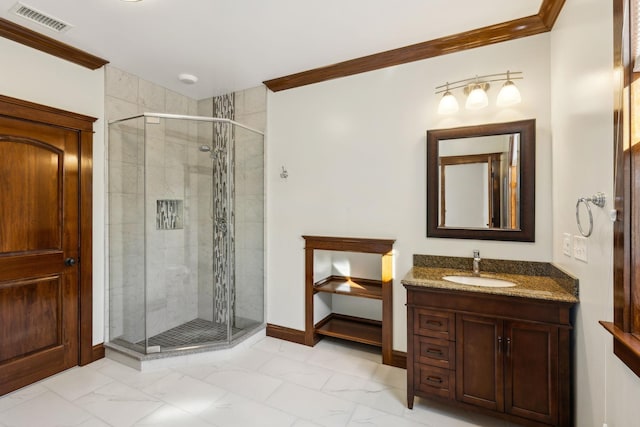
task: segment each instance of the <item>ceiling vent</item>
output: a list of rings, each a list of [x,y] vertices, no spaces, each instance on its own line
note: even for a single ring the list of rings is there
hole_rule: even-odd
[[[10,9],[13,13],[21,17],[46,27],[58,33],[62,33],[67,31],[73,26],[59,19],[55,18],[33,8],[22,3],[18,2]]]

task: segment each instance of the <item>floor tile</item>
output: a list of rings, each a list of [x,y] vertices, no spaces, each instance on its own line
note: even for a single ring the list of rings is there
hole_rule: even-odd
[[[108,359],[103,359],[86,366],[71,369],[0,398],[0,427],[141,427],[148,426],[171,427],[252,427],[272,426],[283,427],[353,426],[416,427],[514,427],[509,422],[417,398],[413,410],[406,409],[406,370],[380,364],[379,350],[338,340],[323,339],[314,348],[266,337],[249,348],[243,348],[229,356],[141,372]]]
[[[329,427],[336,426],[345,426],[349,419],[356,405],[352,402],[347,401],[313,390],[293,384],[286,383],[275,392],[266,402],[267,404],[303,419],[314,422],[320,425]]]
[[[407,388],[407,374],[405,369],[394,367],[392,366],[379,364],[376,369],[372,376],[372,380],[391,386],[399,388]]]
[[[48,389],[38,383],[20,389],[1,397],[0,400],[0,413],[12,407],[16,406],[29,400],[43,393],[48,391]]]
[[[97,418],[93,417],[78,425],[78,427],[111,427],[110,425],[103,421]]]
[[[19,405],[13,407],[5,411],[0,412],[0,418],[3,424],[9,427],[40,427],[81,426],[83,422],[89,421],[92,417],[91,414],[67,401],[52,391],[46,391]]]
[[[371,379],[379,364],[370,360],[354,356],[346,352],[342,352],[335,349],[322,349],[318,348],[307,360],[307,363],[317,366],[324,367],[339,372],[362,378]]]
[[[293,427],[322,427],[321,425],[314,423],[313,422],[301,419],[297,419],[292,426]]]
[[[94,370],[90,369],[84,369],[77,367],[51,377],[41,382],[40,384],[63,397],[67,400],[72,401],[101,387],[113,381],[113,379]]]
[[[314,348],[307,346],[277,339],[269,337],[266,337],[265,339],[255,344],[253,348],[270,353],[280,355],[290,359],[301,361],[306,361],[314,352]]]
[[[154,383],[172,373],[173,371],[169,369],[164,369],[147,372],[142,372],[114,361],[109,360],[109,363],[106,363],[97,369],[97,371],[118,381],[131,387],[140,389]]]
[[[388,386],[380,383],[360,378],[342,374],[335,374],[328,382],[325,386],[322,391],[337,398],[350,401],[371,407],[398,416],[402,416],[404,412],[406,399],[406,391]]]
[[[210,427],[213,425],[192,414],[170,405],[164,405],[149,415],[138,421],[134,426],[139,427],[153,426],[157,427]]]
[[[294,416],[278,409],[243,397],[230,393],[222,399],[216,402],[200,414],[200,417],[217,427],[247,427],[251,426],[270,427],[282,427],[291,426],[295,420]]]
[[[227,392],[220,388],[202,381],[180,373],[174,372],[164,377],[152,384],[142,389],[143,392],[183,410],[193,414],[198,414],[215,402],[224,396]]]
[[[282,380],[258,373],[243,370],[243,369],[236,368],[234,369],[221,370],[212,374],[205,379],[206,382],[239,395],[258,401],[264,401],[282,384]]]
[[[354,412],[354,413],[347,427],[387,427],[391,426],[396,427],[423,427],[427,426],[432,427],[448,427],[448,424],[432,425],[424,424],[378,410],[367,406],[359,405]]]
[[[206,378],[214,373],[224,370],[229,369],[231,365],[225,362],[217,362],[215,363],[197,363],[180,366],[173,368],[172,367],[173,371],[179,372],[199,380],[205,380]]]
[[[285,381],[304,386],[313,389],[320,390],[334,373],[325,368],[277,356],[273,358],[264,365],[259,371],[265,374],[280,378]]]
[[[238,367],[246,369],[251,370],[257,371],[269,361],[277,355],[265,351],[259,350],[255,347],[248,349],[242,353],[228,361],[229,364]]]
[[[495,418],[486,416],[475,412],[454,408],[423,399],[417,397],[412,410],[406,409],[404,414],[404,418],[434,426],[459,427],[517,427],[517,425]]]
[[[74,403],[102,420],[115,427],[127,427],[131,426],[141,419],[162,406],[162,402],[133,388],[115,381],[86,395],[78,399]]]

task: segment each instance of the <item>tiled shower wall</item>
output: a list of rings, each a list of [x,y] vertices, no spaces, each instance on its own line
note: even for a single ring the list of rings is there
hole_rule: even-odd
[[[109,198],[110,210],[108,232],[111,237],[109,250],[110,280],[110,338],[121,336],[133,342],[144,338],[144,203],[145,155],[147,159],[147,218],[147,291],[148,307],[147,326],[150,336],[193,319],[197,313],[198,260],[197,228],[192,225],[198,221],[197,162],[201,154],[197,149],[197,128],[195,124],[180,120],[160,120],[159,124],[146,123],[146,150],[144,146],[143,119],[137,119],[137,126],[119,126],[124,131],[112,133],[108,144]],[[113,67],[106,68],[106,109],[107,121],[149,112],[197,115],[197,103],[193,100]],[[156,230],[156,200],[182,200],[184,209],[184,225],[182,229]]]
[[[209,154],[197,150],[201,144],[211,145],[213,128],[211,123],[170,120],[162,119],[160,124],[147,124],[147,220],[148,327],[150,336],[196,318],[213,320],[214,302],[212,214],[213,210],[211,180],[213,163]],[[108,227],[110,238],[109,259],[110,271],[109,336],[134,341],[144,338],[144,197],[144,125],[140,119],[110,136],[108,155],[110,217]],[[264,321],[264,210],[264,192],[263,139],[245,131],[236,132],[236,234],[235,303],[233,308],[238,317]],[[213,99],[196,101],[112,67],[106,67],[106,108],[108,121],[146,112],[156,112],[208,116],[213,115]],[[234,93],[235,120],[263,131],[266,123],[266,88],[259,87]],[[155,208],[157,200],[182,200],[184,208],[184,228],[173,230],[155,230]]]
[[[235,269],[227,275],[233,278],[235,286],[231,295],[232,307],[230,311],[236,318],[235,326],[243,328],[246,320],[262,323],[264,319],[264,147],[263,137],[236,126],[233,132],[235,150],[233,154],[235,164],[232,170],[234,174],[233,215],[235,224],[233,238]],[[235,121],[264,132],[266,125],[266,88],[262,86],[233,93],[233,117],[228,117],[229,109],[221,110],[220,105],[224,105],[223,100],[210,98],[198,102],[198,115],[231,118]],[[212,265],[212,242],[211,223],[202,221],[199,236],[199,253],[200,257],[198,311],[199,317],[208,320],[215,320],[214,310],[226,302],[217,299],[226,299],[225,292],[216,292],[210,283],[222,284],[214,279]],[[208,163],[200,166],[206,171],[208,178],[204,177],[199,188],[203,198],[211,192],[211,172],[212,163],[210,159]],[[213,127],[209,124],[199,124],[198,133],[199,144],[210,144],[213,137]]]

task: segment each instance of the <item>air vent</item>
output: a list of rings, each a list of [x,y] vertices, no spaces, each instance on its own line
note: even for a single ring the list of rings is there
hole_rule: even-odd
[[[10,9],[13,13],[21,17],[46,27],[56,32],[60,33],[68,31],[72,26],[59,19],[55,18],[33,8],[22,3],[18,2]]]

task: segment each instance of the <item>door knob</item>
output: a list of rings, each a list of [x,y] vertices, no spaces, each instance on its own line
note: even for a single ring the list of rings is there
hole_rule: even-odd
[[[76,264],[76,260],[75,259],[70,257],[71,258],[66,258],[64,262],[66,266],[74,266]]]

